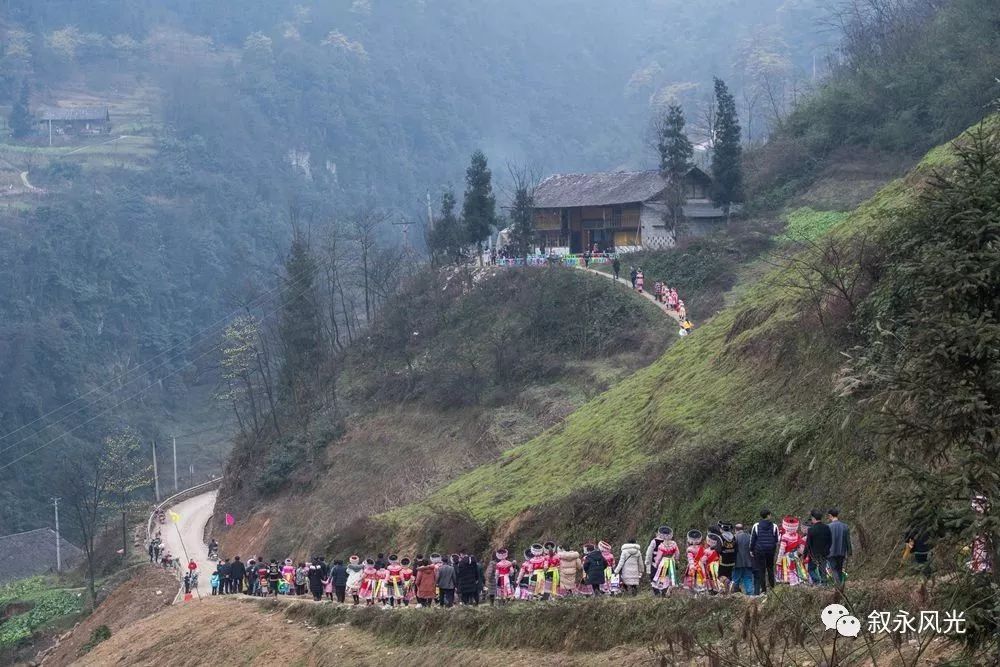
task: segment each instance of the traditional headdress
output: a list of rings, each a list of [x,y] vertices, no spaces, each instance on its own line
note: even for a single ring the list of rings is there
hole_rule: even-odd
[[[388,562],[391,563],[395,563],[399,561],[398,556],[394,554],[390,554],[388,557]]]
[[[605,541],[600,541],[597,546],[600,551],[605,552],[610,552],[612,549],[611,545]]]
[[[720,535],[713,533],[708,533],[706,540],[710,548],[718,550],[721,546],[722,541]]]
[[[533,543],[530,548],[530,552],[532,556],[540,556],[543,554],[544,550],[543,546],[537,543]]]
[[[399,561],[401,565],[405,566],[409,566],[411,562],[410,558],[405,556]]]
[[[556,543],[552,541],[548,541],[543,544],[545,550],[550,552],[555,551],[556,547]]]
[[[508,555],[508,550],[503,548],[495,552],[495,556],[498,561],[507,559]]]
[[[430,561],[432,564],[436,564],[441,563],[442,559],[441,555],[440,554],[435,552],[430,554]]]
[[[658,536],[662,540],[668,540],[672,538],[673,534],[672,528],[668,526],[664,525],[658,528]]]
[[[793,533],[798,532],[800,523],[797,517],[787,515],[782,520],[782,527],[785,532]]]
[[[360,557],[356,555],[351,555],[349,558],[349,563],[352,564],[359,564],[360,562]]]
[[[698,530],[690,530],[687,534],[687,543],[692,546],[700,544],[702,541],[703,537],[702,533]]]
[[[366,559],[365,564],[369,566],[374,566],[375,564],[375,560],[371,558],[367,558],[369,559]]]

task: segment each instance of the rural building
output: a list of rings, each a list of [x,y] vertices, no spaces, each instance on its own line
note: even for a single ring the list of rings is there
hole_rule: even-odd
[[[42,528],[4,536],[0,536],[0,584],[15,580],[56,571],[56,532],[50,528]],[[84,554],[80,548],[60,537],[60,555],[63,570],[73,568],[82,561]]]
[[[541,182],[535,191],[534,226],[537,242],[543,249],[566,248],[572,253],[578,253],[597,245],[600,250],[669,247],[675,243],[674,233],[665,222],[666,206],[663,201],[667,183],[659,171],[654,171],[553,175]],[[686,175],[684,213],[687,230],[693,234],[703,234],[718,226],[726,219],[725,211],[712,203],[709,197],[711,178],[696,166]]]
[[[37,116],[37,122],[41,131],[51,134],[72,135],[87,135],[108,134],[111,130],[110,114],[107,106],[100,107],[86,107],[68,108],[50,107],[41,109]]]

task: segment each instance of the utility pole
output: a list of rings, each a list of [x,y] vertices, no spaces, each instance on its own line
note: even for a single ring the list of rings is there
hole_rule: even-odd
[[[58,504],[60,498],[56,497],[52,498],[54,504],[55,520],[55,531],[56,553],[56,558],[57,572],[61,571],[61,556],[60,533],[59,521]]]
[[[433,230],[434,225],[433,210],[432,211],[431,196],[428,190],[426,197],[428,219],[428,230]]]
[[[394,226],[402,226],[402,230],[404,245],[404,251],[408,254],[413,250],[410,244],[408,232],[411,222],[407,221],[403,221],[401,222],[392,222],[391,224]]]
[[[177,492],[178,490],[178,482],[177,461],[177,457],[176,436],[172,436],[173,462],[174,491]]]
[[[160,501],[160,496],[156,450],[155,438],[152,442],[153,465],[154,481],[155,499],[158,504]]]

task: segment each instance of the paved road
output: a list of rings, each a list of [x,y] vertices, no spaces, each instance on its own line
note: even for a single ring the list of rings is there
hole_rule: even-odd
[[[679,323],[680,319],[677,313],[666,305],[657,301],[652,293],[648,290],[644,290],[641,295],[661,309],[664,313]],[[606,272],[596,270],[577,265],[576,268],[586,271],[593,274],[599,275],[611,280],[615,280],[613,274]],[[630,280],[623,278],[618,278],[617,282],[624,285],[631,291],[632,288]]]
[[[193,558],[199,567],[199,576],[198,591],[203,597],[211,594],[210,577],[215,568],[215,563],[208,560],[208,550],[204,540],[204,529],[213,512],[217,493],[217,489],[188,499],[168,508],[167,521],[161,528],[161,534],[166,548],[186,565],[188,559]],[[174,525],[170,519],[170,511],[180,515],[180,520]]]
[[[28,190],[36,192],[42,192],[42,188],[38,188],[31,184],[28,178],[28,171],[23,171],[20,173],[20,177],[23,184]]]

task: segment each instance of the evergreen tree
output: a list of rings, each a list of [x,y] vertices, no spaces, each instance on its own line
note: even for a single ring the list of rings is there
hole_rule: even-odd
[[[317,380],[323,357],[322,316],[316,287],[317,265],[307,241],[300,232],[296,232],[286,259],[281,314],[278,333],[283,356],[281,371],[282,388],[298,403],[303,394],[303,390]]]
[[[515,256],[526,258],[533,248],[534,235],[533,218],[534,199],[532,188],[525,183],[521,183],[516,186],[510,214],[510,242]]]
[[[665,194],[665,201],[667,208],[666,221],[675,232],[683,216],[683,206],[686,200],[684,192],[684,181],[692,166],[693,147],[685,132],[685,120],[682,108],[677,105],[670,105],[666,114],[657,124],[657,146],[660,157],[660,171],[667,183]]]
[[[732,203],[741,201],[743,184],[741,132],[734,98],[723,81],[715,78],[716,115],[713,129],[714,141],[714,149],[712,158],[713,198],[716,204],[724,208],[728,219]]]
[[[29,104],[30,88],[26,79],[22,84],[20,95],[13,105],[9,120],[10,129],[13,137],[18,139],[26,137],[30,134],[32,127],[32,118]]]
[[[441,215],[436,220],[430,235],[429,243],[435,261],[442,261],[447,264],[459,265],[465,260],[466,252],[465,233],[455,213],[457,202],[453,192],[448,191],[443,194],[441,204]]]
[[[466,174],[466,187],[463,206],[463,218],[467,241],[471,244],[476,245],[481,263],[483,250],[483,242],[488,239],[497,222],[495,197],[492,189],[491,174],[485,155],[480,149],[472,153],[471,162]]]

